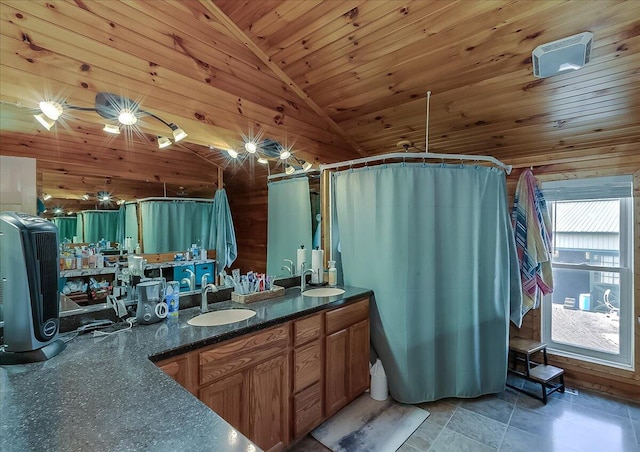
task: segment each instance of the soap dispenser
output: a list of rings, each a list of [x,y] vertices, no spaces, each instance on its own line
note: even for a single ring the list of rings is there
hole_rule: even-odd
[[[337,284],[337,270],[335,267],[335,261],[328,261],[329,266],[328,273],[328,285],[332,287],[336,286]]]

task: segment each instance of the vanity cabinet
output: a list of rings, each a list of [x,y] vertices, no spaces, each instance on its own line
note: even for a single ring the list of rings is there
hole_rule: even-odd
[[[292,421],[293,439],[299,438],[321,423],[323,419],[323,394],[322,390],[323,374],[323,341],[322,343],[324,317],[323,313],[319,313],[293,322],[293,349],[292,353],[293,371],[292,404],[293,422]]]
[[[329,417],[346,405],[367,389],[369,381],[369,300],[367,299],[330,311],[326,313],[326,328],[325,393],[325,416]]]
[[[173,358],[172,358],[156,363],[157,366],[182,386],[194,394],[192,383],[191,370],[189,356],[188,354]]]
[[[198,395],[199,399],[264,450],[282,449],[289,439],[289,357],[288,352],[289,334],[289,325],[285,324],[229,341],[211,348],[195,351],[198,355],[199,390]]]
[[[313,314],[159,362],[158,366],[238,430],[264,450],[281,450],[293,440],[300,438],[366,390],[369,384],[369,300],[366,298],[339,308]]]

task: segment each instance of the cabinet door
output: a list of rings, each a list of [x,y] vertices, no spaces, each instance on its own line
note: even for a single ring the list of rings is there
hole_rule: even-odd
[[[325,354],[326,358],[325,377],[325,401],[326,417],[330,416],[348,403],[349,393],[347,374],[348,341],[349,337],[348,330],[344,329],[336,332],[326,337],[326,347]]]
[[[248,426],[247,436],[261,448],[267,450],[274,448],[283,448],[289,441],[289,357],[286,353],[263,362],[247,370],[248,390],[246,414]]]
[[[192,392],[191,377],[189,361],[187,356],[183,355],[183,356],[159,362],[157,365],[160,369],[189,391]]]
[[[231,376],[211,384],[205,387],[199,391],[199,399],[234,427],[241,431],[246,436],[248,432],[243,423],[242,414],[247,409],[243,405],[245,402],[244,390],[245,380],[245,374],[240,372]]]
[[[348,374],[349,376],[349,400],[353,399],[365,391],[369,386],[369,357],[370,347],[369,320],[367,319],[355,324],[349,328],[349,352],[348,365],[350,366]]]

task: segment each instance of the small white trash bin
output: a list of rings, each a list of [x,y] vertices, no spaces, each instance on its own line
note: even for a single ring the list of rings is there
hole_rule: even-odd
[[[387,378],[382,364],[380,360],[381,359],[377,359],[374,365],[370,369],[371,381],[370,394],[371,398],[378,401],[382,401],[387,400],[388,396],[388,387]]]

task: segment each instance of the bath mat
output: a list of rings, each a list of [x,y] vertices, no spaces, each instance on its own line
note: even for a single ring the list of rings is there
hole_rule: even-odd
[[[376,451],[383,452],[395,452],[423,422],[430,415],[427,411],[412,405],[401,404],[389,398],[385,401],[378,401],[371,399],[369,393],[365,393],[355,400],[313,431],[311,435],[334,452]]]

